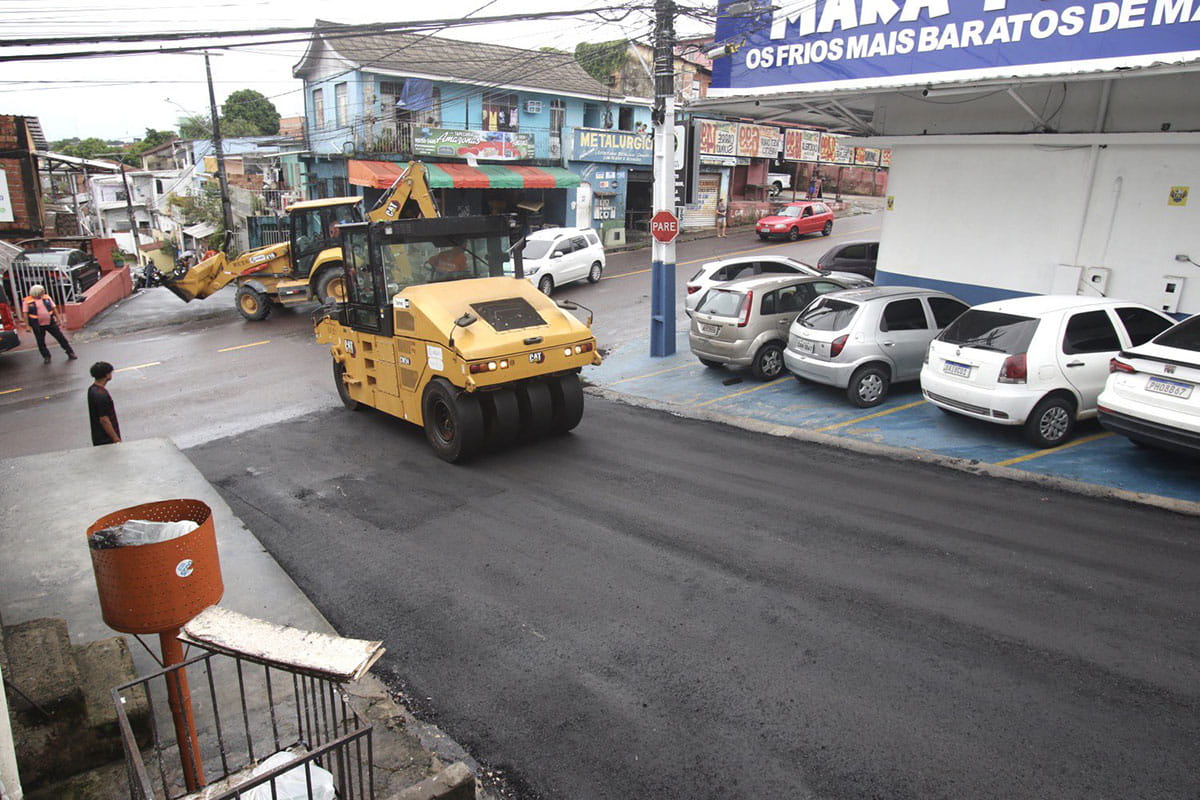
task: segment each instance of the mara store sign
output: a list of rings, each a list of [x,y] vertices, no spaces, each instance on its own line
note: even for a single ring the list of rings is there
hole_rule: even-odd
[[[720,14],[715,40],[743,44],[733,56],[715,61],[711,96],[762,94],[787,90],[822,90],[918,84],[931,81],[974,80],[1146,66],[1150,64],[1200,59],[1200,0],[1106,0],[1076,3],[1041,0],[814,0],[802,3],[781,3],[754,16]],[[722,10],[734,0],[719,0]]]

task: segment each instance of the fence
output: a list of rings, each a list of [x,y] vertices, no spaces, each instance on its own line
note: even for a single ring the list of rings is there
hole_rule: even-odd
[[[340,800],[374,800],[372,729],[349,704],[342,687],[324,678],[301,674],[237,657],[208,652],[112,690],[125,756],[131,800],[173,800],[187,796],[180,758],[189,756],[189,747],[181,751],[173,737],[164,738],[159,728],[173,732],[167,697],[168,681],[178,683],[183,675],[190,688],[200,762],[196,772],[202,774],[206,800],[226,800],[245,796],[257,786],[261,797],[283,796],[282,785],[288,781],[303,781],[310,795],[327,770]],[[149,705],[151,741],[143,753],[125,709],[138,707],[138,693],[143,693]],[[265,758],[280,752],[288,752],[294,759],[270,771],[254,770]]]

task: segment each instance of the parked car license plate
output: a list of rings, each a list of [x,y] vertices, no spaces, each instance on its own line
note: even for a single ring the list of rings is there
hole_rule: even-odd
[[[814,343],[810,341],[802,339],[797,339],[795,343],[797,351],[810,354],[815,353]]]
[[[1189,398],[1193,388],[1190,384],[1182,383],[1153,377],[1148,380],[1145,390],[1185,399]]]
[[[718,334],[720,330],[720,326],[702,323],[699,323],[698,326],[701,333],[707,335],[713,336]]]
[[[965,378],[970,377],[971,367],[968,365],[948,360],[944,362],[943,371],[947,374]]]

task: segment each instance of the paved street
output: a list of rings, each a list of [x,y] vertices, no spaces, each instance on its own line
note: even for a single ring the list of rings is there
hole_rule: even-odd
[[[420,430],[373,411],[347,413],[336,401],[326,348],[314,344],[307,310],[279,312],[264,323],[244,323],[223,294],[204,307],[163,305],[161,293],[132,298],[77,340],[82,360],[43,366],[35,351],[0,356],[0,452],[13,456],[86,446],[86,364],[103,357],[120,368],[111,386],[127,437],[173,437],[324,615],[345,635],[385,639],[384,673],[416,709],[506,776],[521,798],[932,797],[1190,797],[1197,786],[1200,571],[1196,518],[693,421],[593,398],[576,433],[454,467],[433,458]],[[603,348],[641,348],[648,328],[648,251],[613,255],[604,282],[560,290],[594,309]],[[677,286],[717,254],[766,250],[814,261],[832,240],[764,244],[739,233],[680,244]],[[841,219],[832,241],[875,234],[878,214]]]
[[[389,650],[384,665],[424,712],[489,765],[506,770],[527,798],[907,797],[1190,797],[1200,781],[1194,746],[1200,733],[1200,548],[1194,519],[910,464],[899,464],[589,399],[589,409],[576,434],[454,468],[429,456],[420,432],[377,413],[331,410],[192,449],[187,453],[335,626],[348,635],[382,637]]]

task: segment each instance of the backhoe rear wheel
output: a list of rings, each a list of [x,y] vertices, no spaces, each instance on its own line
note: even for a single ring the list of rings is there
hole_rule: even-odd
[[[574,429],[581,420],[584,408],[584,396],[581,384],[576,374],[567,374],[551,379],[550,384],[554,406],[554,420],[552,428],[554,433],[565,433]]]
[[[248,321],[259,321],[264,320],[270,315],[272,306],[270,299],[264,294],[247,285],[238,288],[235,297],[235,303],[240,314]]]
[[[336,389],[339,396],[345,407],[352,411],[358,411],[363,407],[361,403],[353,399],[350,395],[347,386],[344,381],[345,368],[343,364],[335,360],[333,363],[333,371]]]
[[[338,303],[345,302],[346,297],[344,274],[340,266],[324,267],[317,277],[315,284],[315,295],[317,300],[323,304],[327,303],[331,300]]]
[[[424,428],[427,439],[437,455],[447,462],[456,463],[470,458],[481,448],[484,438],[484,419],[480,404],[476,396],[460,391],[443,380],[438,379],[429,383],[423,401]]]

